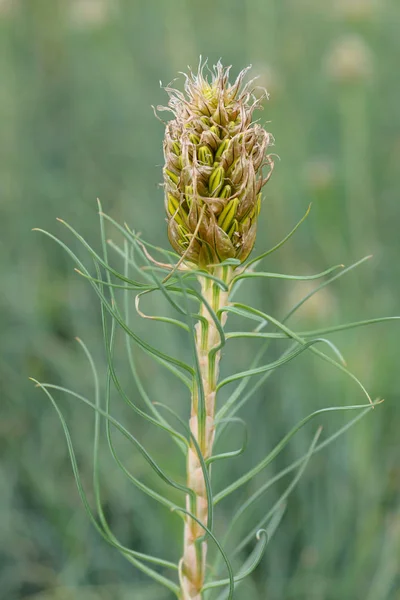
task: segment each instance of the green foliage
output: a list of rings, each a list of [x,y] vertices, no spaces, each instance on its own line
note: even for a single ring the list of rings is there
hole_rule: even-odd
[[[288,509],[256,572],[239,588],[249,599],[396,600],[399,579],[398,376],[398,329],[389,323],[346,332],[338,324],[398,313],[399,250],[398,231],[399,93],[395,61],[399,51],[397,2],[373,3],[337,3],[332,8],[315,1],[284,2],[255,0],[213,3],[156,2],[42,1],[0,4],[2,79],[0,114],[2,124],[1,199],[2,244],[1,439],[0,583],[8,599],[65,600],[117,597],[170,598],[159,584],[151,585],[90,526],[77,494],[60,425],[51,403],[28,382],[28,376],[80,393],[75,399],[48,388],[61,408],[72,437],[82,483],[92,509],[98,504],[92,478],[94,412],[83,407],[82,397],[96,406],[92,371],[74,337],[84,340],[98,369],[102,398],[114,382],[111,371],[107,377],[107,355],[110,351],[126,398],[151,419],[146,420],[110,393],[114,418],[126,424],[137,443],[108,428],[115,455],[142,490],[135,489],[109,456],[108,444],[100,445],[97,457],[105,518],[123,547],[178,562],[182,519],[159,504],[160,497],[178,506],[183,494],[167,480],[182,486],[184,435],[181,425],[153,403],[155,398],[178,412],[187,410],[190,347],[185,329],[140,318],[127,299],[116,313],[108,295],[108,308],[146,343],[141,352],[119,334],[112,342],[112,326],[105,315],[110,347],[103,347],[101,310],[90,284],[72,271],[70,259],[52,241],[28,231],[35,226],[54,232],[56,216],[74,224],[100,257],[98,225],[93,216],[96,196],[117,223],[125,220],[158,246],[167,248],[160,182],[162,128],[148,106],[166,102],[157,80],[169,81],[189,63],[196,67],[199,54],[234,64],[236,71],[251,62],[272,95],[261,118],[271,122],[279,158],[260,216],[257,254],[278,242],[313,200],[311,215],[291,240],[264,262],[267,273],[317,273],[338,262],[352,264],[371,251],[375,259],[342,278],[344,269],[325,277],[317,295],[309,281],[260,279],[237,283],[238,302],[255,307],[258,313],[238,312],[228,317],[239,333],[248,332],[250,315],[254,319],[256,339],[226,340],[222,378],[274,361],[283,353],[285,332],[277,326],[270,341],[263,323],[272,313],[281,325],[293,306],[299,308],[289,327],[305,342],[297,359],[283,367],[221,388],[220,436],[217,451],[222,454],[244,449],[237,457],[213,463],[213,476],[223,490],[266,457],[284,435],[308,414],[332,405],[349,406],[364,401],[353,381],[310,353],[311,348],[340,360],[325,343],[304,348],[310,340],[333,333],[350,369],[383,403],[337,442],[314,456],[288,500]],[[236,548],[288,491],[307,457],[314,431],[305,425],[264,472],[216,506],[215,534],[219,540],[233,519],[256,496],[226,548]],[[155,271],[142,269],[145,280],[159,290],[142,296],[147,313],[178,321],[186,303],[166,293]],[[233,559],[234,573],[241,575],[256,563],[266,538],[253,536]],[[354,34],[364,43],[355,47],[351,80],[336,49]],[[325,426],[319,448],[348,422],[345,412],[316,420]],[[247,416],[248,444],[244,444],[240,423],[222,419]],[[67,242],[80,261],[85,261],[78,238]],[[167,477],[163,484],[148,467],[150,458]],[[113,242],[126,255],[122,231],[114,231]],[[159,363],[154,363],[147,350],[157,346]],[[100,262],[100,274],[90,271],[95,281],[107,276]],[[117,270],[117,253],[112,252],[108,263]],[[224,563],[215,581],[226,579]],[[153,448],[150,457],[139,451],[143,446]]]
[[[142,553],[121,544],[112,531],[102,505],[99,453],[103,418],[105,423],[104,435],[115,463],[138,489],[176,513],[194,519],[204,530],[204,536],[214,543],[217,553],[214,570],[218,572],[216,565],[222,557],[228,573],[228,579],[209,579],[203,588],[206,597],[208,590],[224,587],[228,589],[220,596],[232,600],[235,588],[256,569],[262,558],[267,545],[284,513],[284,502],[299,480],[312,454],[321,448],[316,445],[322,429],[318,430],[307,454],[301,460],[297,475],[258,524],[250,523],[253,530],[242,539],[236,540],[234,555],[245,549],[254,536],[260,542],[235,576],[228,545],[223,546],[214,533],[214,507],[266,469],[282,451],[300,429],[315,417],[327,412],[372,409],[374,405],[366,389],[356,376],[343,366],[344,360],[335,346],[325,338],[304,339],[311,336],[308,331],[302,337],[269,315],[244,304],[234,302],[215,313],[205,297],[196,290],[196,278],[209,277],[216,290],[226,288],[225,281],[201,269],[184,270],[183,277],[176,267],[180,256],[152,246],[157,253],[170,258],[171,263],[160,263],[151,258],[142,239],[127,227],[123,229],[111,218],[105,215],[98,201],[102,244],[102,255],[97,254],[74,228],[61,221],[84,247],[95,262],[96,277],[92,276],[81,260],[64,242],[43,230],[39,230],[61,246],[74,261],[78,272],[89,281],[101,302],[103,333],[108,364],[106,380],[105,401],[101,399],[99,378],[92,356],[84,343],[78,339],[87,357],[94,380],[94,403],[75,391],[56,385],[33,380],[45,393],[59,416],[65,435],[78,492],[91,522],[104,539],[141,571],[169,589],[176,597],[181,598],[179,584],[146,564],[148,563],[179,572],[179,565],[162,558]],[[183,328],[190,340],[194,340],[194,323],[198,318],[196,309],[188,300],[207,305],[207,311],[219,330],[220,344],[210,351],[215,353],[225,347],[228,337],[221,325],[221,314],[225,312],[260,320],[263,326],[274,325],[286,340],[294,342],[281,355],[279,359],[225,378],[217,385],[217,392],[230,383],[250,378],[266,372],[270,373],[283,366],[305,350],[309,350],[354,379],[370,404],[323,408],[313,412],[299,421],[257,465],[214,495],[214,489],[218,482],[211,483],[210,463],[240,456],[245,450],[212,455],[205,461],[198,443],[185,422],[188,418],[185,412],[180,416],[169,406],[156,401],[152,403],[167,409],[183,427],[184,435],[179,433],[157,413],[153,417],[130,400],[117,375],[114,361],[115,325],[119,325],[129,346],[132,341],[158,364],[169,370],[190,389],[194,385],[200,387],[200,401],[204,404],[200,366],[195,362],[197,348],[193,347],[194,367],[163,352],[135,333],[129,326],[129,307],[132,302],[132,294],[137,291],[135,306],[139,315],[148,319],[139,309],[138,297],[161,290],[167,305],[185,319],[186,323],[166,316],[151,316],[152,320]],[[196,501],[194,491],[170,477],[144,447],[111,413],[111,381],[120,398],[138,415],[179,443],[186,457],[190,442],[194,443],[204,476],[209,511],[206,525],[180,503],[176,504],[132,475],[120,459],[113,440],[111,426],[121,433],[143,457],[162,482]],[[53,396],[52,389],[71,395],[92,408],[95,414],[93,469],[93,486],[97,516],[93,510],[83,486],[71,435],[63,414]],[[311,280],[332,274],[338,267],[331,268],[317,275],[297,276],[254,271],[253,264],[261,262],[263,256],[242,266],[237,265],[238,273],[232,280],[233,291],[238,281],[250,278]],[[109,262],[104,221],[105,217],[124,235],[124,248],[113,247],[124,260],[124,268],[118,272]],[[219,410],[228,417],[216,419],[216,436],[222,421],[223,428],[234,422],[235,404],[231,397]],[[145,390],[145,382],[138,379],[134,356],[129,350],[129,363],[138,389]],[[258,326],[255,331],[230,333],[229,338],[240,337],[265,338]],[[326,342],[341,362],[312,347],[316,342]],[[268,482],[245,503],[248,509],[272,483]],[[233,516],[228,533],[235,533],[234,525],[244,511],[242,506]],[[124,291],[125,319],[120,310],[118,292],[122,293],[121,286]],[[144,393],[142,398],[151,414],[154,409],[148,401],[148,394]],[[176,295],[185,301],[186,311],[173,299]],[[274,483],[289,472],[287,468],[274,478]],[[322,444],[323,448],[338,436],[337,432]],[[144,267],[151,281],[141,281]],[[243,399],[235,394],[234,400],[244,405]],[[199,409],[199,423],[202,418],[204,407]],[[380,318],[383,322],[397,317]],[[362,321],[360,326],[367,325],[370,321]],[[194,383],[186,378],[189,372]],[[334,333],[338,328],[332,327],[329,332]],[[179,479],[184,479],[184,473],[180,473]],[[111,328],[107,323],[111,316]],[[246,401],[252,397],[246,393]],[[358,325],[351,323],[350,329]],[[135,279],[130,275],[133,269]]]

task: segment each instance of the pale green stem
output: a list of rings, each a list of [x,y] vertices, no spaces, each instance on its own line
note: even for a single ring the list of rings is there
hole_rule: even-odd
[[[221,344],[221,336],[206,304],[202,302],[199,313],[201,318],[196,326],[196,350],[203,394],[198,382],[194,382],[191,407],[190,428],[205,462],[211,456],[215,435],[215,401],[219,370],[220,351],[214,351]],[[185,521],[184,534],[184,550],[180,565],[182,600],[203,600],[203,595],[201,591],[204,584],[207,547],[207,543],[204,539],[205,531],[198,522],[188,516]],[[196,516],[199,521],[206,526],[208,521],[209,511],[204,475],[197,449],[192,442],[188,451],[187,464],[187,486],[195,492],[194,499],[187,497],[187,510]],[[202,295],[215,314],[228,303],[228,291],[224,291],[213,281],[207,278],[200,278]],[[232,277],[232,269],[227,267],[217,267],[213,274],[224,281],[228,286]],[[226,312],[221,314],[221,326],[226,322]]]

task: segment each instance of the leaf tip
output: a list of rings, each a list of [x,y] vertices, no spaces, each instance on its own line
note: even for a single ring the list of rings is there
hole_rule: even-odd
[[[257,541],[260,541],[261,537],[261,535],[263,535],[267,538],[269,537],[266,529],[259,529],[256,534],[256,537]]]

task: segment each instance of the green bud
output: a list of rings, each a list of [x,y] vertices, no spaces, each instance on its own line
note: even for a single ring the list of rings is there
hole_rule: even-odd
[[[185,194],[186,202],[189,208],[190,208],[193,198],[193,186],[189,185],[186,185],[185,188]]]
[[[223,187],[221,192],[219,195],[220,198],[229,198],[232,194],[232,187],[228,184]]]
[[[253,219],[258,217],[261,209],[261,193],[257,195],[257,199],[256,202],[251,209],[241,220],[241,224],[244,225],[249,221],[249,219],[253,220]]]
[[[226,108],[223,104],[223,103],[218,102],[217,109],[212,115],[212,119],[214,123],[218,123],[218,125],[226,124],[228,122],[229,118]]]
[[[179,143],[175,141],[172,144],[172,148],[174,153],[178,156],[181,154],[181,148]]]
[[[262,192],[257,195],[257,201],[256,205],[255,216],[258,217],[260,213],[261,209]]]
[[[235,249],[230,239],[225,231],[219,227],[215,227],[215,230],[213,236],[213,249],[219,261],[223,260],[227,258],[233,258],[235,255]]]
[[[183,226],[184,222],[182,217],[187,217],[181,205],[177,199],[170,193],[168,193],[168,211],[171,216],[175,219],[179,226]]]
[[[223,153],[227,148],[229,144],[229,140],[225,139],[221,144],[218,149],[215,155],[216,160],[217,159],[220,159]]]
[[[222,187],[224,180],[225,173],[223,167],[219,166],[218,167],[214,169],[210,176],[209,181],[209,188],[210,192],[214,195],[217,195],[218,191]]]
[[[235,185],[238,185],[243,179],[245,171],[245,164],[242,156],[239,156],[234,162],[230,169],[230,177],[232,181]]]
[[[213,157],[213,153],[211,151],[208,146],[201,146],[198,150],[198,157],[200,161],[204,164],[211,166],[212,166],[214,161]]]
[[[214,126],[211,127],[210,130],[212,132],[217,136],[219,137],[220,135],[220,131],[219,127],[214,125]]]
[[[178,238],[178,243],[184,248],[188,245],[189,241],[188,237],[189,231],[182,224],[178,224],[178,229],[180,236],[179,240]]]
[[[193,133],[192,132],[189,136],[190,141],[195,145],[199,144],[200,143],[200,139],[199,136]]]
[[[232,239],[234,234],[234,233],[239,231],[239,224],[237,220],[238,219],[234,219],[232,224],[228,232],[228,235],[230,239]],[[235,241],[234,239],[233,241]]]
[[[179,201],[170,193],[168,193],[168,211],[172,217],[172,214],[173,216],[178,209],[179,211]]]
[[[165,172],[172,181],[176,184],[180,183],[179,182],[179,176],[175,173],[169,170],[170,169],[165,169]]]
[[[238,198],[233,198],[235,199],[230,200],[225,207],[219,216],[217,223],[218,223],[218,226],[226,232],[230,229],[232,223],[235,217],[238,204],[239,201]]]

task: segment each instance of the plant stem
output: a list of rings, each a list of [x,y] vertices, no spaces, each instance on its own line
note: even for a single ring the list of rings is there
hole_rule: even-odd
[[[206,304],[201,302],[199,313],[200,319],[196,326],[196,350],[202,389],[198,382],[194,381],[191,407],[190,428],[205,461],[212,456],[215,428],[214,424],[216,392],[219,370],[220,350],[214,351],[221,344],[221,336]],[[201,591],[204,584],[207,547],[207,543],[204,539],[205,531],[198,522],[188,516],[185,521],[184,534],[184,549],[181,561],[181,578],[182,600],[203,600],[203,595]],[[197,450],[192,441],[187,458],[187,485],[194,493],[193,498],[187,496],[187,510],[194,514],[201,524],[207,525],[209,510],[204,476]],[[203,298],[217,315],[219,310],[228,304],[229,291],[224,291],[212,280],[202,277],[200,281]],[[228,267],[216,267],[213,274],[223,280],[228,286],[232,278],[232,269]],[[221,318],[221,327],[225,322],[227,313],[223,312]]]

